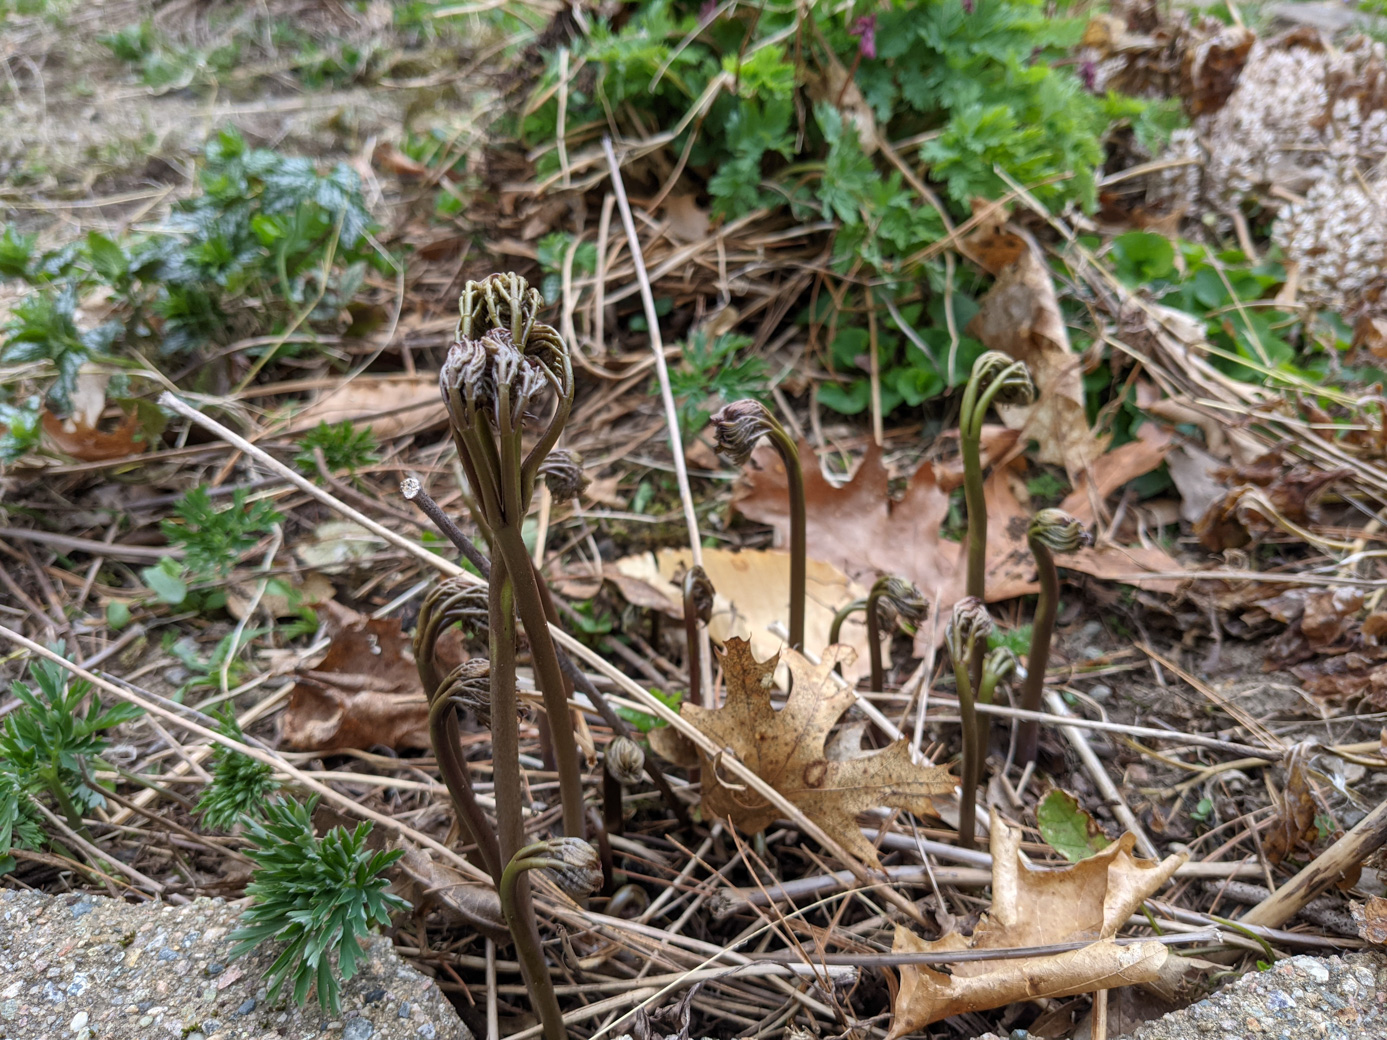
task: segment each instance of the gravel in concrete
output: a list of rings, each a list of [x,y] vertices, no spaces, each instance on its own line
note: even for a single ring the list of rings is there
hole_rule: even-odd
[[[435,983],[401,960],[385,937],[372,937],[357,974],[343,986],[340,1014],[322,1013],[314,999],[303,1009],[282,994],[275,1002],[267,1001],[263,974],[278,952],[271,946],[232,961],[228,935],[237,927],[240,911],[220,900],[201,899],[179,908],[159,903],[132,904],[88,895],[51,896],[33,891],[4,890],[0,892],[0,1038],[7,1040],[325,1040],[473,1040]]]

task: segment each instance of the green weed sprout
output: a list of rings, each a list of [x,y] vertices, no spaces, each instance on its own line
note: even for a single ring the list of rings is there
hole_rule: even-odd
[[[946,630],[946,640],[950,653],[955,677],[962,727],[962,753],[959,840],[962,848],[969,849],[975,846],[976,826],[976,793],[981,774],[980,741],[970,664],[976,649],[985,646],[993,623],[984,603],[979,598],[963,597],[954,605],[952,618]]]
[[[195,808],[206,826],[221,831],[229,830],[244,817],[262,818],[269,799],[279,786],[273,777],[273,768],[233,749],[218,744],[213,753],[212,781],[205,789]],[[224,736],[238,740],[244,737],[230,705],[224,705],[218,714],[218,732]]]
[[[0,760],[0,876],[14,869],[16,862],[11,853],[14,848],[37,850],[42,848],[45,838],[42,820],[32,803],[34,792],[33,786],[27,779],[11,769],[8,761]]]
[[[789,643],[792,648],[804,649],[805,604],[806,596],[806,525],[803,475],[796,445],[784,428],[763,404],[755,400],[745,399],[728,404],[712,416],[715,436],[715,451],[733,465],[742,466],[749,460],[753,449],[762,436],[769,436],[780,456],[786,471],[790,510],[790,600]]]
[[[881,633],[900,625],[911,631],[928,617],[929,605],[923,594],[912,582],[898,576],[882,576],[874,584],[867,597],[851,601],[836,612],[830,627],[829,645],[836,644],[839,640],[842,625],[852,613],[863,611],[867,619],[871,690],[880,691],[884,685],[884,665],[881,649]]]
[[[340,983],[355,975],[362,952],[361,943],[373,927],[388,926],[391,912],[407,910],[411,904],[386,891],[389,883],[383,872],[403,855],[403,850],[370,852],[365,845],[372,824],[362,821],[351,833],[339,826],[320,839],[314,835],[312,817],[317,797],[305,804],[279,800],[266,805],[264,822],[247,819],[248,836],[255,847],[247,853],[257,865],[246,891],[255,901],[242,917],[242,927],[230,935],[237,943],[231,955],[238,958],[268,940],[287,944],[267,971],[270,999],[274,999],[288,980],[293,979],[293,999],[301,1006],[315,984],[320,1007],[340,1013]]]
[[[101,790],[88,784],[83,774],[91,775],[92,761],[111,745],[103,734],[111,728],[141,716],[141,709],[122,702],[106,710],[93,693],[84,714],[80,707],[92,690],[85,680],[69,681],[68,673],[56,662],[33,660],[29,672],[38,692],[23,682],[14,682],[10,690],[21,704],[6,716],[0,734],[0,762],[14,778],[24,797],[18,800],[21,809],[13,816],[17,823],[29,792],[37,788],[49,792],[75,832],[83,833],[82,812],[106,804]],[[65,649],[60,642],[53,648],[61,655]],[[0,809],[7,817],[12,811]]]
[[[531,997],[540,1014],[545,1040],[567,1040],[568,1034],[548,973],[542,950],[533,929],[533,919],[528,890],[522,875],[531,870],[542,870],[563,891],[572,898],[579,899],[597,890],[604,880],[600,857],[596,849],[581,838],[565,837],[526,846],[515,852],[504,870],[498,889],[502,910],[515,941],[521,965]]]
[[[220,510],[215,508],[205,484],[187,492],[175,505],[174,510],[181,521],[164,520],[160,526],[170,544],[184,548],[184,568],[196,574],[215,577],[225,577],[238,558],[257,543],[282,517],[266,499],[248,503],[246,489],[239,488],[233,491],[231,506]]]
[[[1059,583],[1053,553],[1072,553],[1090,543],[1090,535],[1078,519],[1058,509],[1047,509],[1036,512],[1028,530],[1028,543],[1036,563],[1040,588],[1027,663],[1027,675],[1022,688],[1021,709],[1034,712],[1040,710],[1045,675],[1058,604]],[[1035,760],[1038,743],[1038,721],[1020,720],[1017,730],[1017,762],[1023,766]]]
[[[349,420],[333,424],[322,422],[305,433],[300,441],[301,448],[294,457],[295,466],[307,476],[318,476],[315,450],[321,450],[326,468],[330,473],[345,470],[353,472],[379,461],[379,446],[369,426],[358,430]]]

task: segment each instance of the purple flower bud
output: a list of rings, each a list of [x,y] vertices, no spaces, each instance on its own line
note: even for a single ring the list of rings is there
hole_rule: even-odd
[[[851,35],[859,38],[859,50],[860,56],[869,59],[876,59],[875,33],[876,25],[876,18],[875,14],[858,17],[849,31]]]

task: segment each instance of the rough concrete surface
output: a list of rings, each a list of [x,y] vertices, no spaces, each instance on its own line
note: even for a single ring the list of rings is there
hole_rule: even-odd
[[[157,903],[134,904],[90,895],[51,896],[33,891],[0,890],[0,1038],[7,1040],[282,1040],[473,1040],[435,983],[402,961],[385,937],[372,937],[358,973],[343,987],[339,1014],[323,1013],[314,998],[302,1009],[284,995],[268,1002],[263,974],[278,952],[272,945],[232,961],[228,935],[236,928],[240,910],[221,901],[203,899],[178,907]]]

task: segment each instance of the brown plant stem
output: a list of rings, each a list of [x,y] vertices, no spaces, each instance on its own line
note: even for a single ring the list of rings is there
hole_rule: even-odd
[[[624,785],[607,769],[603,767],[603,819],[607,833],[621,835],[624,829],[623,798]]]
[[[516,636],[513,583],[503,562],[493,564],[489,593],[490,614],[489,643],[492,701],[491,718],[494,792],[497,809],[497,832],[500,862],[507,863],[524,844],[523,809],[516,688]]]
[[[955,676],[960,713],[963,751],[960,783],[959,842],[964,849],[974,849],[976,841],[976,793],[981,770],[978,758],[979,733],[969,669],[969,663],[966,659],[955,663]]]
[[[550,731],[560,787],[564,834],[581,839],[586,831],[583,802],[583,790],[577,748],[573,736],[565,679],[560,666],[536,583],[535,574],[518,525],[497,525],[494,531],[495,546],[513,581],[515,605],[530,643],[532,662],[550,724]]]
[[[564,866],[561,862],[546,857],[547,845],[536,844],[516,849],[503,871],[497,888],[504,916],[513,938],[531,1002],[541,1021],[545,1040],[568,1040],[567,1033],[544,955],[530,898],[528,879],[523,875],[529,870]]]
[[[807,536],[805,494],[801,464],[796,446],[789,435],[779,423],[775,422],[769,435],[777,449],[785,466],[790,507],[790,612],[789,625],[790,643],[793,648],[804,650],[805,617],[807,588]]]
[[[408,478],[401,483],[401,493],[406,500],[414,502],[434,524],[459,550],[464,557],[485,577],[489,571],[489,563],[484,556],[415,478]]]
[[[491,823],[476,800],[465,761],[460,752],[460,735],[455,707],[446,697],[439,697],[430,705],[429,724],[431,741],[440,772],[449,792],[459,826],[469,843],[475,845],[483,869],[495,879],[499,880],[502,867],[498,842]]]
[[[1040,587],[1027,662],[1027,673],[1022,689],[1020,708],[1036,713],[1040,710],[1045,677],[1058,603],[1058,576],[1052,553],[1042,541],[1032,535],[1028,540],[1037,568]],[[1022,767],[1034,761],[1037,755],[1039,724],[1032,718],[1018,723],[1016,761]]]

